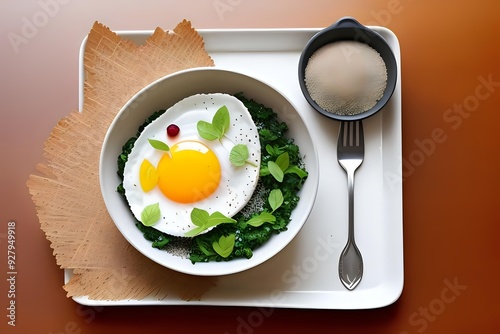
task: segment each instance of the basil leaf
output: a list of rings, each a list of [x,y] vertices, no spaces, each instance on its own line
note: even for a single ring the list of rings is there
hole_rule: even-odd
[[[268,163],[268,167],[269,171],[278,182],[282,182],[284,177],[284,175],[283,171],[280,167],[279,165],[272,161],[269,161]]]
[[[205,230],[206,228],[203,226],[199,226],[189,231],[184,234],[185,237],[193,237],[199,234]]]
[[[284,198],[281,190],[279,189],[275,189],[271,191],[268,198],[269,203],[273,212],[277,209],[283,204]]]
[[[285,174],[292,173],[297,175],[301,178],[303,178],[307,176],[308,174],[305,170],[301,169],[297,166],[293,165],[295,166],[291,166],[284,172]]]
[[[205,121],[198,121],[197,124],[197,129],[200,136],[205,139],[211,141],[220,138],[220,133],[216,130],[214,128],[212,124]]]
[[[264,211],[258,215],[253,217],[249,220],[248,219],[247,224],[256,227],[258,227],[267,222],[268,223],[273,223],[276,221],[276,217],[271,213]]]
[[[288,152],[283,152],[285,153],[280,154],[276,160],[276,164],[280,167],[282,171],[285,171],[289,166],[289,156]]]
[[[204,226],[208,223],[209,217],[209,213],[206,211],[202,209],[197,208],[193,208],[191,212],[191,221],[197,226],[203,227]]]
[[[159,203],[155,203],[147,206],[144,208],[141,214],[141,221],[143,225],[147,226],[151,226],[155,224],[161,217],[161,211],[160,213]]]
[[[247,146],[243,144],[237,144],[231,149],[230,154],[230,162],[234,165],[239,167],[244,165],[249,157],[249,151]]]
[[[220,224],[227,223],[234,223],[237,221],[233,219],[229,217],[228,217],[217,211],[217,212],[212,213],[209,218],[207,224],[207,228],[209,227],[216,226]]]
[[[217,211],[211,214],[204,210],[198,208],[194,208],[191,212],[191,220],[197,227],[185,233],[184,236],[189,237],[193,237],[206,230],[209,228],[216,226],[223,223],[235,223],[237,220],[225,216],[221,213]]]
[[[212,121],[212,125],[215,131],[219,132],[219,139],[225,134],[229,127],[230,123],[230,116],[228,108],[224,105],[224,106],[220,107],[214,115]]]
[[[235,234],[231,234],[227,236],[221,236],[218,241],[214,241],[212,245],[213,249],[221,256],[226,259],[232,252],[234,248],[235,242]]]
[[[272,156],[276,155],[275,154],[275,150],[274,147],[269,144],[267,144],[265,148],[268,154]]]
[[[161,141],[153,139],[148,139],[149,142],[153,148],[164,151],[170,151],[170,150],[169,146],[165,143]]]

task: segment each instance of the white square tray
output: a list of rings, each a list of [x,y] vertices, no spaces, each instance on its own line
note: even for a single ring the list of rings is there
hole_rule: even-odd
[[[356,239],[364,258],[364,277],[354,291],[347,291],[340,282],[337,269],[339,256],[346,242],[347,228],[347,194],[346,175],[336,160],[336,145],[339,123],[328,119],[313,110],[302,95],[298,81],[298,61],[303,48],[307,42],[319,29],[270,29],[198,30],[205,40],[207,52],[212,56],[217,67],[244,73],[268,83],[290,99],[304,119],[316,144],[320,162],[320,183],[316,203],[308,220],[293,242],[277,255],[262,265],[242,273],[220,277],[217,286],[205,294],[200,301],[187,302],[174,297],[159,301],[153,299],[149,300],[96,301],[83,297],[73,298],[79,303],[87,305],[219,305],[322,309],[366,309],[386,306],[398,300],[403,288],[402,164],[400,48],[396,36],[388,29],[381,27],[371,27],[385,37],[395,54],[398,65],[398,80],[394,94],[384,110],[364,121],[366,148],[365,160],[356,175]],[[118,31],[118,35],[141,44],[154,31]],[[86,41],[84,39],[80,53],[80,111],[83,104],[83,53]],[[71,271],[65,270],[65,280],[69,279]]]

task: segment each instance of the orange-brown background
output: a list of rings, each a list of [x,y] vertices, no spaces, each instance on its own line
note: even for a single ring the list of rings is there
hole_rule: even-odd
[[[3,0],[0,5],[0,126],[1,163],[0,251],[0,333],[131,333],[159,330],[171,332],[237,333],[239,321],[252,315],[253,308],[217,307],[82,307],[66,297],[62,287],[63,278],[39,225],[25,182],[42,155],[44,141],[57,121],[78,107],[78,53],[80,44],[96,19],[114,30],[153,29],[158,26],[169,30],[186,17],[196,28],[228,28],[325,27],[345,15],[356,17],[361,23],[386,26],[396,33],[401,44],[402,64],[405,288],[397,303],[381,309],[356,311],[277,309],[250,331],[254,333],[420,333],[494,333],[500,328],[499,301],[500,212],[498,166],[500,111],[500,2],[493,0],[463,1],[399,0],[362,1],[304,0],[230,0],[168,1]],[[7,223],[10,219],[16,222],[17,285],[16,290],[16,327],[7,326],[6,245]],[[50,13],[49,19],[19,45],[15,46],[8,40],[13,33],[21,35],[26,20],[32,21],[41,10]],[[435,129],[442,129],[446,140],[429,144]],[[461,286],[451,302],[451,294],[442,295],[449,283]],[[480,78],[491,80],[490,90],[475,90],[481,83]],[[462,116],[449,110],[463,104],[470,108]],[[228,6],[226,11],[218,12],[214,6],[222,3]]]

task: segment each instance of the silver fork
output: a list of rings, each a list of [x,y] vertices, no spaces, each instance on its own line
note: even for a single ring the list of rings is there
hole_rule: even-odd
[[[339,273],[340,279],[344,286],[349,290],[353,290],[362,279],[363,271],[363,261],[362,256],[355,242],[354,231],[354,176],[356,169],[362,164],[364,157],[364,137],[362,123],[361,121],[343,121],[341,122],[337,148],[337,158],[339,163],[347,173],[348,187],[348,238],[347,243],[341,254],[339,262]]]

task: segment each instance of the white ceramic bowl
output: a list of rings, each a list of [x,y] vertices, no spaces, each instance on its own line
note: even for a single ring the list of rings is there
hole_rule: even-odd
[[[305,123],[290,101],[274,88],[254,78],[239,73],[213,68],[197,68],[182,71],[166,76],[148,85],[131,98],[119,112],[109,128],[103,143],[100,159],[99,173],[102,196],[111,217],[126,240],[147,257],[163,266],[182,273],[204,276],[214,276],[232,274],[252,268],[268,260],[279,252],[297,235],[309,216],[316,197],[319,180],[319,169],[317,152]],[[120,182],[117,172],[117,159],[125,142],[136,133],[139,126],[155,111],[168,108],[184,98],[198,93],[223,93],[234,94],[242,92],[246,97],[273,109],[281,120],[286,122],[289,127],[288,135],[293,138],[305,157],[304,162],[309,175],[300,191],[300,199],[298,205],[293,211],[287,231],[274,236],[255,251],[251,259],[236,259],[225,262],[193,263],[188,259],[172,255],[166,251],[153,248],[150,241],[146,240],[136,226],[134,218],[128,206],[116,189]]]

